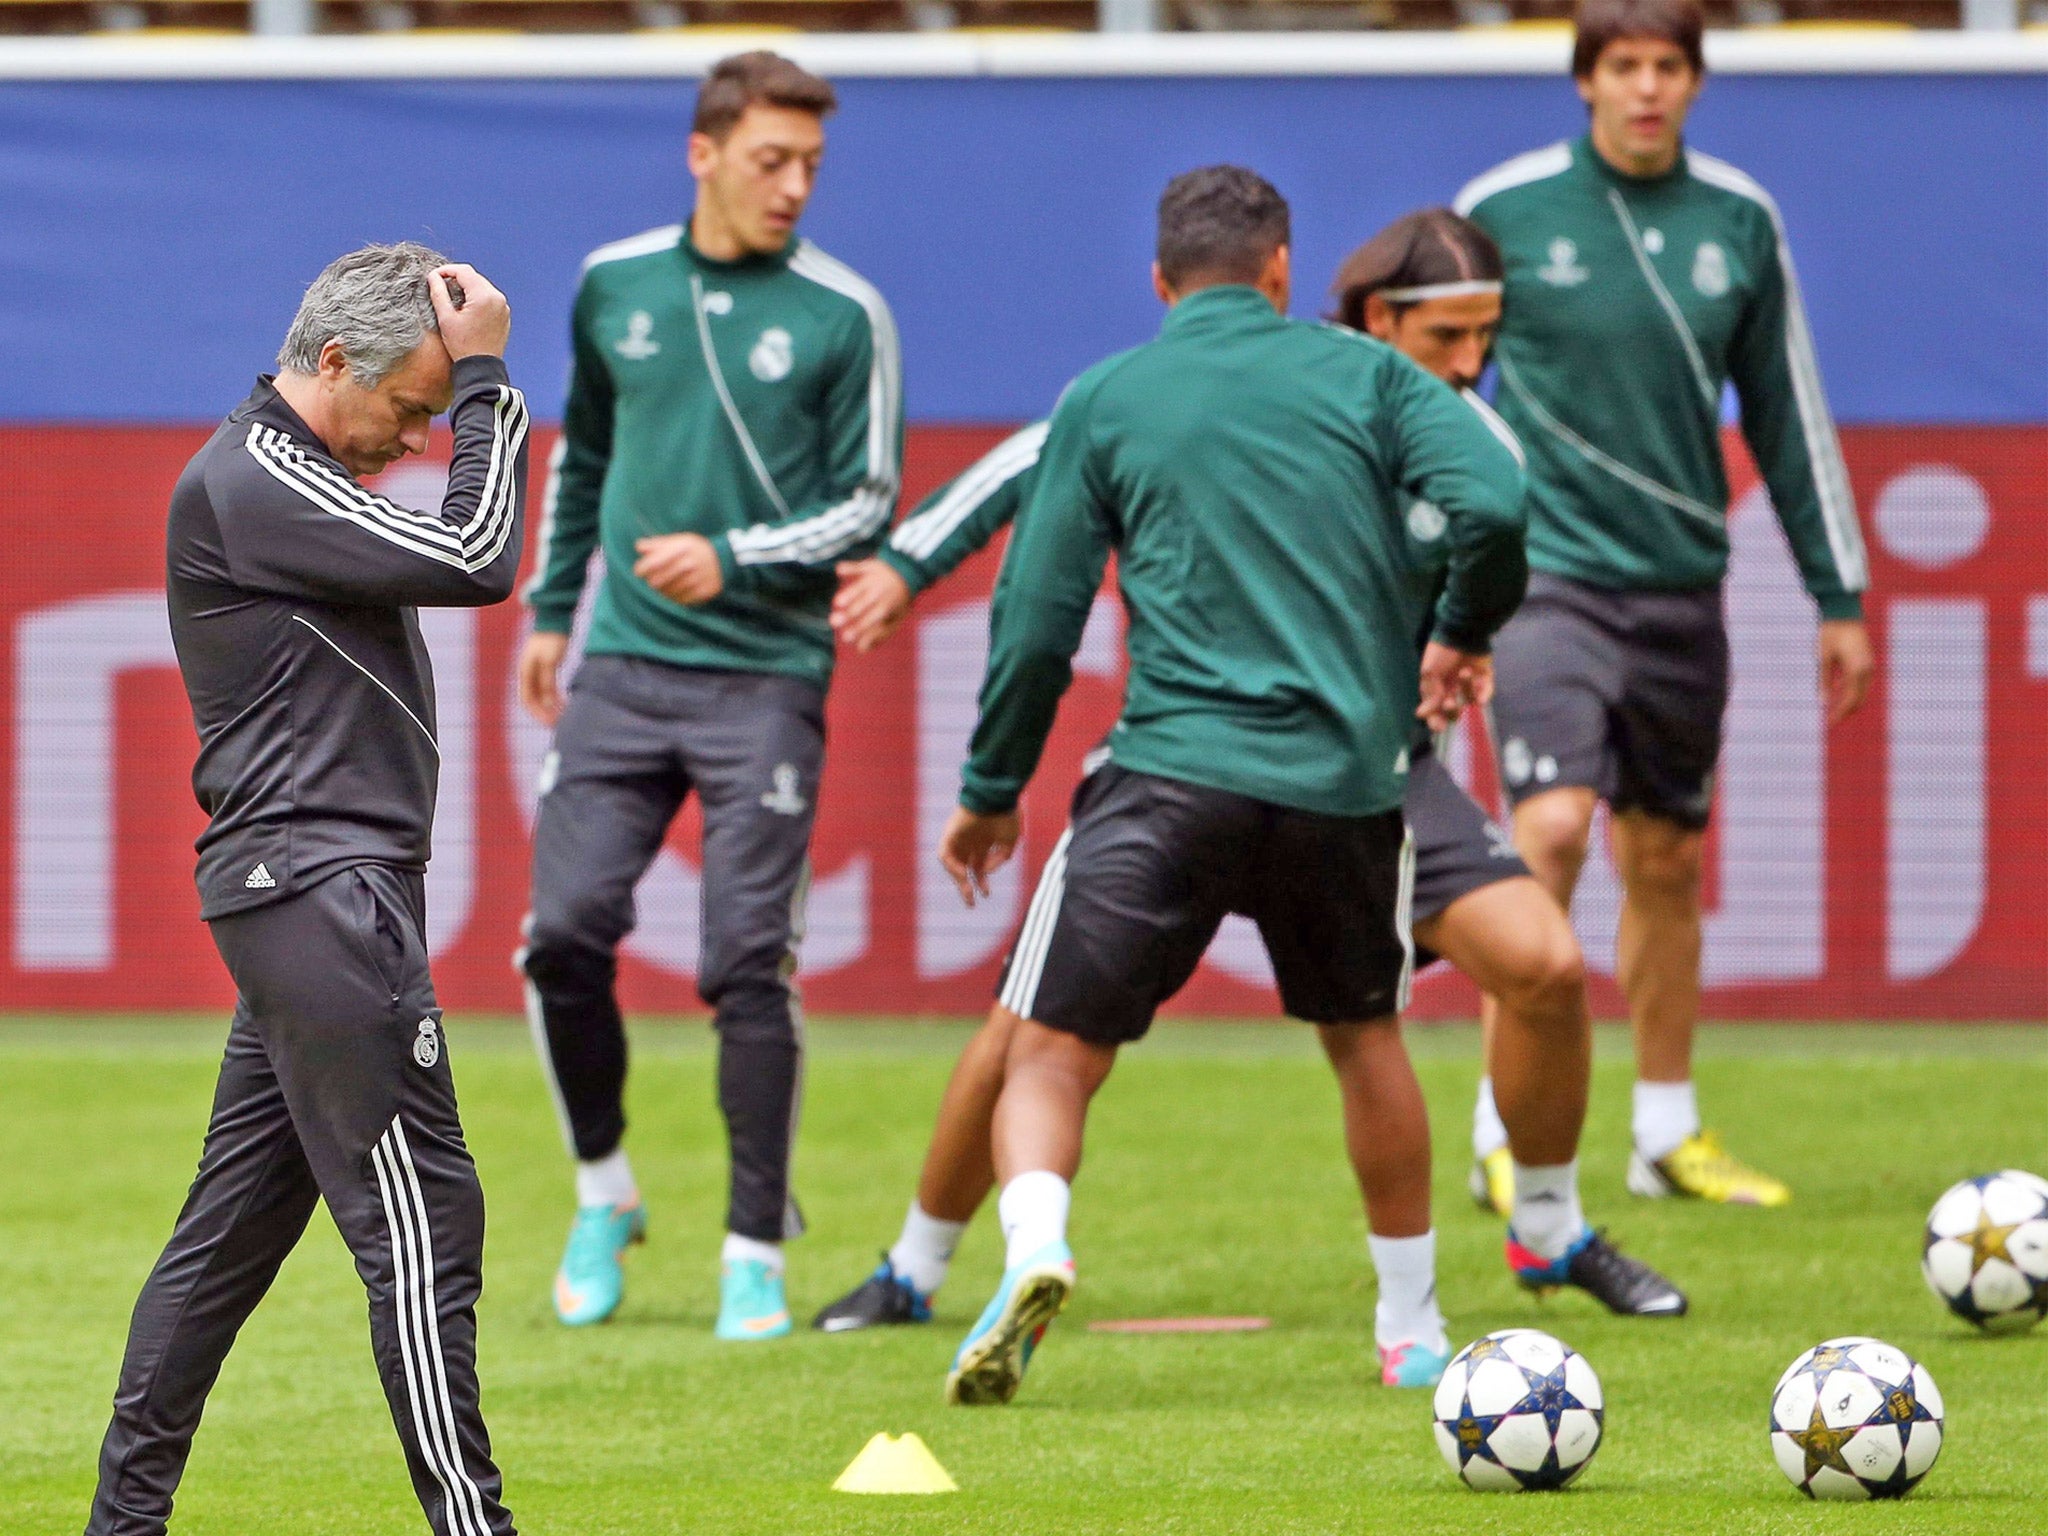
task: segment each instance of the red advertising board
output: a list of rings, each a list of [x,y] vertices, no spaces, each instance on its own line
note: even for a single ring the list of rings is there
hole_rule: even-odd
[[[1736,459],[1729,614],[1737,677],[1709,860],[1708,1010],[1719,1017],[2040,1018],[2048,1007],[2048,428],[1856,428],[1843,434],[1871,552],[1880,681],[1868,709],[1831,731],[1818,709],[1810,613],[1752,469]],[[204,433],[189,428],[0,427],[0,523],[12,554],[0,580],[0,1007],[37,1010],[226,1006],[230,988],[195,913],[190,844],[202,825],[186,781],[195,747],[162,610],[162,513],[171,482]],[[1026,800],[1027,840],[989,903],[967,912],[929,853],[953,794],[986,644],[986,603],[999,551],[989,550],[926,599],[899,637],[870,657],[845,657],[833,695],[804,976],[813,1009],[896,1013],[980,1013],[1038,865],[1057,836],[1081,755],[1115,719],[1123,665],[1116,605],[1100,601],[1045,763]],[[429,906],[439,988],[449,1007],[511,1009],[519,1002],[510,960],[524,903],[532,783],[546,740],[512,698],[521,613],[512,608],[426,615],[439,684],[444,775]],[[630,1006],[696,1009],[695,820],[686,814],[644,886],[622,973]],[[1255,936],[1231,924],[1176,1007],[1238,1016],[1274,1011]],[[913,431],[907,489],[913,498],[972,460],[1000,431],[930,427]],[[1608,1012],[1617,891],[1597,849],[1575,911]],[[1437,973],[1418,988],[1418,1014],[1469,1014],[1473,997],[1458,977]],[[394,471],[393,494],[431,498],[439,471],[426,462]],[[1483,743],[1460,742],[1453,760],[1483,794],[1493,785]]]

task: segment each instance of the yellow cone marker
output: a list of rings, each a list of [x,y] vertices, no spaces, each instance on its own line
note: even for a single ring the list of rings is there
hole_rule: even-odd
[[[897,1438],[881,1432],[874,1435],[832,1485],[833,1489],[844,1493],[890,1495],[951,1493],[959,1490],[957,1485],[915,1431]]]

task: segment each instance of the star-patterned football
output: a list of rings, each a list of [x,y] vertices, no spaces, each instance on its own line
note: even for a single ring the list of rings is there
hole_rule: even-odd
[[[1929,1372],[1900,1350],[1871,1338],[1851,1336],[1829,1340],[1803,1353],[1780,1378],[1771,1403],[1771,1445],[1779,1467],[1794,1485],[1813,1499],[1899,1499],[1916,1487],[1934,1463],[1942,1444],[1944,1417],[1942,1398]]]
[[[1958,1316],[1988,1331],[2018,1331],[2032,1326],[2048,1313],[2048,1182],[2026,1172],[2008,1170],[1959,1182],[1942,1196],[1929,1215],[1924,1239],[1922,1271],[1931,1289]]]
[[[1446,1461],[1471,1488],[1484,1491],[1560,1489],[1584,1471],[1601,1442],[1605,1403],[1598,1378],[1584,1358],[1555,1338],[1534,1329],[1510,1329],[1489,1334],[1460,1351],[1449,1364],[1434,1396],[1435,1436]]]

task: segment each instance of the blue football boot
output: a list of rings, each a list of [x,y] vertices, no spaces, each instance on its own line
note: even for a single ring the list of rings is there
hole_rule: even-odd
[[[1009,1402],[1017,1393],[1032,1355],[1048,1324],[1064,1307],[1076,1284],[1076,1268],[1070,1249],[1064,1241],[1054,1241],[1006,1273],[996,1293],[958,1351],[945,1383],[945,1399],[949,1404],[974,1405]]]
[[[1437,1350],[1419,1341],[1410,1341],[1390,1346],[1378,1346],[1383,1385],[1401,1388],[1433,1388],[1441,1381],[1450,1360],[1450,1352]]]
[[[578,1208],[554,1285],[554,1306],[560,1321],[573,1327],[603,1322],[617,1310],[623,1295],[623,1256],[628,1246],[645,1241],[646,1222],[643,1208],[637,1203],[630,1206],[591,1206]]]
[[[734,1259],[723,1262],[721,1276],[721,1306],[714,1332],[718,1339],[730,1341],[760,1341],[790,1334],[793,1324],[785,1299],[783,1274],[759,1259]]]

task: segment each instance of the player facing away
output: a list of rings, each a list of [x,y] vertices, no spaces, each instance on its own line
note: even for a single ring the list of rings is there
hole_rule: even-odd
[[[1347,1142],[1375,1232],[1405,1245],[1413,1269],[1431,1273],[1427,1115],[1397,1025],[1412,962],[1408,925],[1413,853],[1400,815],[1411,716],[1448,717],[1478,683],[1490,637],[1523,587],[1519,469],[1511,450],[1472,406],[1393,350],[1347,332],[1289,321],[1288,205],[1262,178],[1233,166],[1179,176],[1160,200],[1155,288],[1171,307],[1157,339],[1083,373],[1054,409],[1031,497],[1019,514],[993,607],[989,664],[959,805],[939,854],[970,903],[1016,846],[1018,797],[1035,769],[1111,549],[1128,618],[1126,705],[1075,795],[1071,825],[1048,861],[1000,988],[1008,1026],[990,1144],[1008,1253],[1002,1285],[954,1358],[946,1397],[967,1404],[1012,1398],[1040,1333],[1065,1303],[1076,1273],[1064,1230],[1088,1103],[1117,1056],[1190,976],[1227,913],[1257,922],[1288,1015],[1317,1024],[1342,1086]],[[1419,690],[1401,517],[1418,496],[1441,508],[1452,557]],[[1444,1356],[1442,1320],[1425,1277],[1391,1352]]]
[[[1818,669],[1831,722],[1860,706],[1875,670],[1860,599],[1868,578],[1863,544],[1780,216],[1768,194],[1740,170],[1686,146],[1681,130],[1704,80],[1698,0],[1581,0],[1572,69],[1591,118],[1586,136],[1511,160],[1467,185],[1455,204],[1499,242],[1507,266],[1505,319],[1496,346],[1500,408],[1528,450],[1530,592],[1498,640],[1492,725],[1519,853],[1567,908],[1586,853],[1596,801],[1609,803],[1611,845],[1624,893],[1616,967],[1634,1028],[1637,1075],[1628,1186],[1638,1194],[1777,1206],[1791,1198],[1784,1182],[1740,1163],[1701,1123],[1690,1071],[1700,987],[1702,854],[1730,679],[1721,590],[1729,553],[1720,429],[1723,392],[1732,382],[1745,435],[1819,616]],[[1484,1085],[1476,1114],[1475,1151],[1499,1138]]]
[[[646,1218],[623,1146],[626,1040],[615,988],[617,947],[635,925],[634,890],[689,793],[703,813],[701,996],[716,1010],[718,1093],[731,1153],[717,1336],[745,1342],[787,1334],[782,1242],[802,1229],[789,1181],[802,1069],[802,1010],[795,980],[834,646],[827,619],[838,560],[869,552],[892,516],[901,465],[901,391],[897,337],[888,308],[872,285],[795,233],[816,181],[832,87],[780,56],[756,51],[721,61],[701,88],[688,152],[697,195],[690,220],[599,248],[587,261],[573,311],[573,377],[549,489],[540,570],[527,592],[536,628],[520,660],[521,701],[556,733],[543,772],[535,832],[532,901],[521,957],[534,1026],[575,1163],[577,1209],[553,1293],[563,1323],[598,1323],[620,1305],[623,1249],[643,1236]],[[558,680],[593,550],[605,556],[580,668],[565,706]]]
[[[1421,962],[1427,950],[1446,957],[1504,1002],[1507,1025],[1495,1038],[1522,1163],[1501,1149],[1511,1190],[1518,1181],[1527,1193],[1521,1230],[1510,1232],[1509,1261],[1523,1285],[1579,1285],[1621,1314],[1682,1315],[1686,1297],[1649,1267],[1623,1255],[1586,1224],[1579,1204],[1575,1163],[1590,1071],[1590,1023],[1578,946],[1561,909],[1515,855],[1507,836],[1455,782],[1436,754],[1433,734],[1416,722],[1403,809],[1416,846],[1412,929]],[[1346,259],[1335,283],[1338,322],[1375,335],[1461,391],[1477,381],[1500,319],[1499,255],[1482,230],[1442,208],[1399,218]],[[932,1294],[946,1277],[954,1247],[994,1183],[986,1147],[1011,1016],[998,1005],[963,1055],[945,1095],[917,1189],[899,1236],[868,1280],[818,1313],[814,1326],[829,1332],[929,1320]],[[1030,494],[1046,429],[1042,421],[1017,432],[931,497],[897,527],[878,557],[846,566],[833,617],[843,640],[865,651],[894,630],[919,594],[992,539]],[[1431,511],[1410,508],[1405,540],[1425,613],[1443,580],[1444,531]],[[1401,1247],[1375,1238],[1372,1251],[1399,1266]]]
[[[438,773],[433,680],[415,608],[489,605],[510,598],[522,549],[527,411],[501,360],[511,320],[504,297],[472,269],[407,243],[363,248],[333,262],[307,290],[277,362],[188,464],[171,495],[167,584],[172,633],[201,744],[192,782],[209,822],[197,845],[201,910],[238,995],[198,1171],[170,1239],[135,1306],[87,1536],[162,1536],[209,1391],[236,1337],[324,1199],[366,1286],[375,1359],[418,1500],[438,1536],[508,1536],[513,1530],[478,1401],[474,1307],[481,1288],[484,1199],[464,1138],[427,955],[423,891]],[[447,489],[438,513],[400,507],[359,482],[427,444],[430,418],[446,409],[455,435]]]

